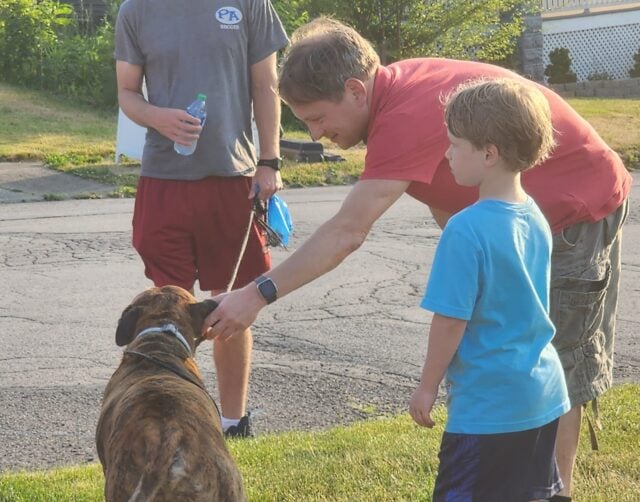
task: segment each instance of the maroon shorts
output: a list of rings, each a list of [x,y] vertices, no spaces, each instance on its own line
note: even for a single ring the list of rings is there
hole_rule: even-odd
[[[246,231],[252,203],[248,196],[252,178],[239,176],[230,178],[210,177],[196,181],[165,180],[141,177],[138,183],[133,220],[133,244],[144,262],[146,275],[157,286],[172,284],[191,290],[198,279],[201,290],[224,290],[228,285],[238,258]],[[263,233],[254,222],[234,286],[241,287],[269,269],[272,263]]]

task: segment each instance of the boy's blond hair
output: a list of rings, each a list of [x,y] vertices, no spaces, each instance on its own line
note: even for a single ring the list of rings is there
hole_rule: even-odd
[[[513,171],[523,171],[540,163],[549,157],[555,143],[550,109],[547,99],[536,86],[516,79],[477,80],[461,84],[450,96],[445,98],[445,123],[453,136],[470,141],[475,148],[479,149],[491,144],[496,146],[500,155]]]
[[[352,77],[364,81],[373,76],[380,63],[379,57],[370,43],[353,29],[333,19],[320,17],[299,28],[292,34],[291,43],[280,71],[279,84],[280,95],[287,103],[302,104],[323,100],[340,101],[343,97],[345,81]]]

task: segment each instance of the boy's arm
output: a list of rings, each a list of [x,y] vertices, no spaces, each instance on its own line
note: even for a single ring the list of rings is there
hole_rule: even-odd
[[[427,354],[419,385],[413,394],[410,403],[409,410],[412,417],[417,424],[428,427],[432,427],[436,424],[432,419],[430,414],[438,392],[439,385],[462,339],[467,324],[465,320],[434,314],[429,334]]]

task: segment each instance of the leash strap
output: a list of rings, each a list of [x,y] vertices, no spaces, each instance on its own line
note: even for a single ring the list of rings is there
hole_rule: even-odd
[[[151,355],[142,352],[131,350],[126,350],[124,354],[136,355],[153,363],[173,373],[183,379],[195,385],[202,390],[213,404],[216,411],[219,417],[222,416],[217,404],[208,392],[202,383],[196,380],[192,375],[185,372],[179,371],[174,367],[168,364],[167,364]]]
[[[602,430],[602,426],[599,414],[599,410],[597,398],[591,401],[592,412],[594,417],[592,422],[588,412],[587,403],[583,404],[584,413],[586,417],[587,421],[590,439],[591,447],[593,451],[599,450],[599,444],[596,432],[596,430]]]
[[[267,244],[272,247],[276,247],[280,246],[287,250],[287,248],[279,234],[269,226],[266,220],[266,207],[263,202],[258,199],[256,194],[250,213],[247,227],[240,250],[239,255],[237,259],[229,282],[226,288],[225,292],[230,292],[237,277],[238,270],[244,256],[254,219],[258,225],[263,229],[267,237]]]
[[[249,214],[249,218],[247,227],[240,250],[239,255],[237,259],[233,270],[231,276],[230,280],[226,288],[225,292],[231,291],[233,285],[236,279],[239,268],[245,253],[253,222],[256,210],[255,207],[255,202]]]

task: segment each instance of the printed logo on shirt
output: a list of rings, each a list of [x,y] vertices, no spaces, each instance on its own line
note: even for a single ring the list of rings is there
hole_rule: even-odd
[[[243,16],[241,11],[234,7],[222,7],[217,10],[215,14],[217,21],[221,22],[220,27],[222,29],[230,29],[239,30],[239,24],[242,20]]]

